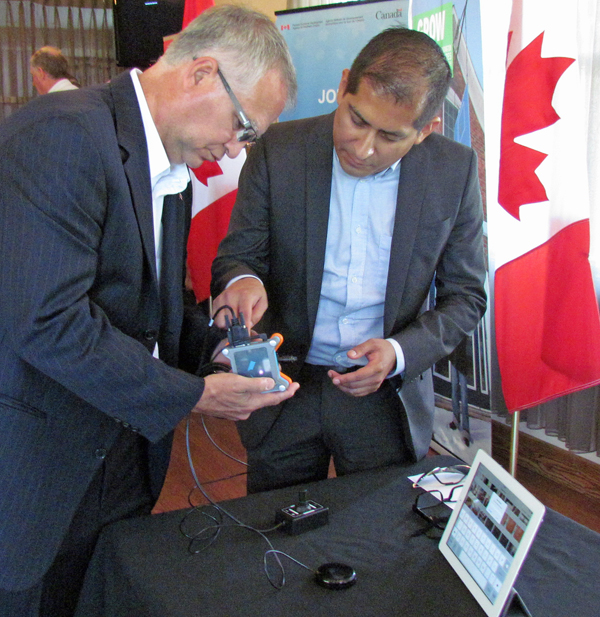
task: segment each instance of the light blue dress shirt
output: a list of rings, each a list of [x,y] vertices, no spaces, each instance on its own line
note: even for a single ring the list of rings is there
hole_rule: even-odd
[[[380,173],[362,178],[353,177],[345,173],[334,150],[331,195],[325,260],[320,299],[312,343],[306,360],[309,364],[336,366],[334,358],[338,352],[349,349],[371,338],[383,338],[384,307],[400,172],[400,160]],[[404,371],[404,357],[398,342],[387,338],[393,344],[397,357],[397,365],[392,375]]]

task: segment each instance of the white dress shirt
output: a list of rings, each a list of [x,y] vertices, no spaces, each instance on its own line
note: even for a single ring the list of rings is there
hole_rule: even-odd
[[[48,91],[48,93],[63,91],[72,90],[78,89],[78,87],[72,83],[72,82],[65,78],[63,78],[56,82]]]
[[[138,75],[142,72],[138,69],[132,69],[131,75],[142,117],[149,158],[149,168],[151,181],[156,268],[158,281],[160,281],[162,253],[162,239],[163,235],[162,216],[165,195],[181,193],[187,186],[190,180],[189,170],[185,164],[171,165],[148,106]],[[158,358],[158,345],[153,353]]]

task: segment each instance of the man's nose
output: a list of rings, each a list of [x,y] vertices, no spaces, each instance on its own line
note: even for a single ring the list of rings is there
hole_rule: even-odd
[[[232,140],[225,145],[226,153],[229,158],[236,158],[240,153],[245,146],[245,142],[239,142],[236,137],[232,139]]]
[[[367,131],[365,135],[361,136],[361,139],[357,142],[356,149],[356,157],[362,160],[366,159],[374,153],[375,137],[375,131]]]

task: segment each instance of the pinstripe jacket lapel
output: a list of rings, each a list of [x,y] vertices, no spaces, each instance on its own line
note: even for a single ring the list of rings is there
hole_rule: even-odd
[[[109,86],[112,99],[112,106],[118,142],[121,150],[124,170],[129,183],[133,204],[137,219],[146,257],[149,263],[156,284],[157,280],[153,223],[152,202],[148,153],[143,123],[131,77],[126,72],[110,82]]]

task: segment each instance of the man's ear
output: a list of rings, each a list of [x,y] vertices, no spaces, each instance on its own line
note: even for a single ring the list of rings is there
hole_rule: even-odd
[[[435,130],[439,126],[441,122],[441,118],[438,116],[433,119],[419,131],[415,145],[419,144]]]
[[[337,100],[338,106],[345,93],[348,81],[349,69],[343,69],[342,75],[337,94]]]
[[[209,79],[217,78],[219,65],[217,59],[207,56],[203,56],[193,60],[185,73],[186,86],[191,87],[197,86],[201,81]]]

